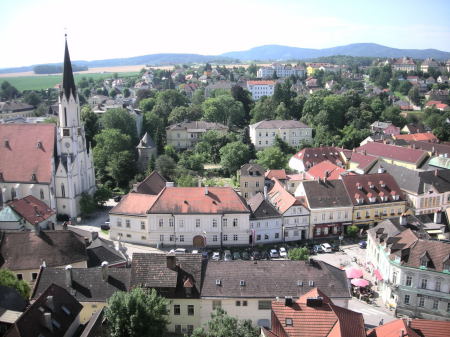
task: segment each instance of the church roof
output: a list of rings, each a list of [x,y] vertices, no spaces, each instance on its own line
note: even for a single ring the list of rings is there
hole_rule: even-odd
[[[0,124],[0,181],[8,182],[27,183],[50,183],[52,174],[52,162],[54,153],[56,137],[56,130],[54,124],[46,124]]]
[[[76,88],[73,74],[71,62],[68,47],[67,41],[66,39],[65,48],[64,62],[63,81],[63,92],[66,97],[67,101],[69,99],[70,95],[71,92],[72,94],[75,99],[76,95]]]
[[[148,134],[147,131],[143,137],[142,137],[138,146],[136,147],[139,148],[145,147],[149,148],[153,148],[157,146],[156,145],[152,139]]]

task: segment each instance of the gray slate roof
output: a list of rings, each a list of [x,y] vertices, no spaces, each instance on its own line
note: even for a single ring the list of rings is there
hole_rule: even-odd
[[[213,130],[226,130],[229,128],[228,127],[220,123],[211,122],[203,121],[192,121],[188,122],[184,122],[170,125],[165,129],[168,130],[183,130],[192,129]]]
[[[253,219],[260,219],[278,217],[282,217],[279,213],[275,208],[269,201],[265,199],[263,193],[258,193],[251,198],[247,202],[252,212],[250,217]]]
[[[265,169],[261,166],[257,164],[252,163],[248,163],[243,165],[242,165],[240,169],[240,176],[252,176],[250,175],[257,176],[264,176],[265,172]]]
[[[349,289],[345,272],[331,265],[321,261],[315,261],[312,265],[304,261],[296,261],[285,260],[281,261],[232,261],[228,262],[220,261],[208,261],[202,291],[202,297],[234,298],[271,298],[289,296],[298,297],[306,293],[315,287],[319,288],[331,298],[350,298]],[[239,285],[241,280],[246,282],[244,286]],[[216,280],[220,280],[220,285],[216,285]],[[299,280],[303,282],[300,286]]]
[[[264,120],[262,121],[261,121],[251,125],[252,127],[253,125],[255,129],[284,129],[303,128],[310,128],[309,126],[299,121],[293,120]]]
[[[351,200],[347,193],[347,192],[343,183],[341,180],[327,180],[325,181],[321,180],[319,181],[306,181],[302,182],[304,187],[308,204],[310,208],[319,208],[342,207],[352,207],[353,205]]]
[[[90,243],[91,244],[87,247],[88,263],[88,268],[100,266],[102,262],[106,261],[110,264],[108,265],[126,264],[127,260],[125,256],[121,252],[116,250],[113,242],[108,240],[103,239],[98,237]]]

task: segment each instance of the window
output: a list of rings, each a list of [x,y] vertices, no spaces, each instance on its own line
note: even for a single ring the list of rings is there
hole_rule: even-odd
[[[404,298],[404,304],[409,305],[410,303],[410,295],[405,295]]]
[[[163,227],[164,223],[164,219],[159,219],[159,227]]]
[[[196,228],[199,228],[200,226],[200,219],[196,219]]]
[[[178,224],[179,228],[183,228],[184,226],[184,220],[183,219],[179,219],[178,222]]]
[[[323,212],[322,216],[322,220],[325,220],[325,214]]]
[[[131,238],[132,237],[131,234],[126,234],[127,239],[128,238]]]
[[[188,335],[191,335],[192,334],[194,329],[193,325],[187,325],[187,331]]]
[[[175,219],[171,218],[169,220],[169,225],[170,227],[174,227],[174,220]]]
[[[215,310],[219,308],[221,308],[221,300],[213,300],[212,303],[212,309]]]
[[[356,218],[359,219],[361,218],[360,212],[358,210],[356,213]]]
[[[129,228],[130,228],[130,220],[126,220],[126,227]]]
[[[38,275],[38,273],[34,272],[32,274],[32,280],[36,280],[36,279]]]
[[[269,239],[269,235],[267,234],[265,234],[264,237],[265,240],[268,240]]]
[[[218,239],[217,235],[213,235],[213,242],[217,242],[218,240]]]
[[[40,199],[43,200],[44,198],[44,193],[43,189],[40,189]]]
[[[61,184],[61,194],[62,198],[65,198],[65,188],[64,184]],[[14,200],[15,196],[15,191],[14,194],[14,198],[13,195],[13,188],[11,191],[11,195]]]
[[[411,286],[412,284],[412,276],[408,275],[406,277],[406,281],[405,285],[407,286]]]
[[[435,289],[437,291],[441,291],[441,280],[439,279],[436,280]]]
[[[194,305],[188,305],[187,307],[187,311],[189,316],[193,316],[194,314]]]
[[[257,222],[257,228],[260,228],[260,222]]]
[[[327,235],[328,235],[329,228],[328,227],[324,227],[324,233],[322,234]]]
[[[175,241],[175,236],[174,235],[170,235],[169,240],[170,241],[172,242]]]
[[[288,326],[293,326],[293,319],[291,318],[286,318],[285,321],[285,325]]]
[[[247,200],[248,196],[248,192],[245,192],[244,194],[244,198],[246,198]]]
[[[117,219],[117,227],[121,227],[122,225],[121,219]]]
[[[432,309],[434,310],[438,310],[438,306],[439,302],[438,300],[433,300],[433,304]]]
[[[237,306],[241,306],[241,302],[240,301],[236,301],[235,304]]]
[[[146,240],[146,236],[141,236],[141,240]]]
[[[397,283],[397,272],[394,272],[392,278],[392,283],[395,284]]]
[[[234,234],[233,237],[233,241],[238,241],[238,234]]]
[[[141,223],[141,230],[145,230],[145,222],[141,221],[140,225]]]
[[[316,235],[321,235],[321,228],[316,228]]]
[[[257,187],[259,187],[259,182],[256,182],[255,185]]]
[[[448,303],[447,304],[447,310],[445,311],[450,312],[450,302]]]
[[[421,284],[421,288],[423,289],[427,289],[427,279],[422,279]]]
[[[243,301],[242,302],[242,306],[247,306],[248,304],[249,303],[245,300]]]
[[[420,261],[420,266],[423,267],[427,267],[428,265],[428,258],[425,256],[421,258]]]
[[[258,309],[261,310],[270,310],[271,308],[271,301],[265,300],[262,300],[258,301]]]
[[[238,219],[236,218],[234,218],[233,221],[233,227],[237,227],[238,223]]]
[[[163,242],[164,240],[164,235],[160,235],[160,242]]]
[[[217,220],[215,219],[213,219],[212,224],[213,228],[216,228],[217,226]]]
[[[180,235],[179,240],[180,242],[184,242],[184,235]]]
[[[227,221],[228,223],[227,219],[228,220],[227,218],[223,218],[223,227],[227,227]]]
[[[174,305],[174,315],[180,315],[180,310],[181,312],[180,308],[180,305]]]
[[[275,239],[277,239],[279,238],[279,233],[275,233],[275,237],[274,235]]]
[[[227,234],[224,234],[223,237],[223,241],[227,241],[228,239],[228,238]]]
[[[177,333],[181,333],[181,325],[175,325],[175,332]]]
[[[419,307],[424,307],[425,302],[425,298],[423,297],[419,297],[418,306]]]

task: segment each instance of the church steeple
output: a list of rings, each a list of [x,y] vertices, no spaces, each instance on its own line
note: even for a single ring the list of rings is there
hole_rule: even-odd
[[[65,51],[64,60],[63,81],[63,92],[66,97],[67,101],[68,99],[69,101],[70,93],[72,93],[73,97],[76,98],[76,88],[73,74],[71,62],[68,48],[67,39],[67,33],[65,36]]]

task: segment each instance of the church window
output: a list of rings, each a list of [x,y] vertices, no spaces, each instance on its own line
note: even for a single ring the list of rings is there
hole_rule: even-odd
[[[17,195],[16,194],[16,190],[13,188],[11,188],[11,199],[16,199]]]
[[[63,131],[63,136],[70,136],[70,129],[66,128],[64,128]]]
[[[40,199],[43,200],[44,198],[44,193],[43,189],[40,189]]]
[[[65,197],[65,188],[64,184],[61,184],[61,195],[64,199]]]
[[[68,108],[64,107],[64,126],[67,126],[67,109]]]

